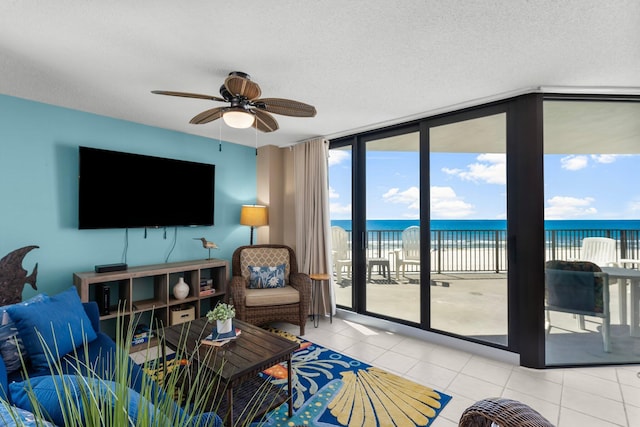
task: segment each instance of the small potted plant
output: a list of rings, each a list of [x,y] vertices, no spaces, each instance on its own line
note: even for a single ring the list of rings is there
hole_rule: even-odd
[[[232,305],[224,303],[218,303],[213,310],[208,311],[206,315],[208,321],[212,323],[215,320],[217,323],[217,332],[221,334],[231,332],[232,328],[232,320],[235,316],[235,309]]]

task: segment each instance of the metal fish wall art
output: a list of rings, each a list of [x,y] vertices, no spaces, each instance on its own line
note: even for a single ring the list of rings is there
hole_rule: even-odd
[[[22,263],[25,257],[30,251],[40,247],[33,245],[17,249],[8,254],[0,260],[0,306],[18,303],[22,300],[22,292],[25,284],[29,283],[34,290],[37,290],[36,281],[37,276],[38,264],[36,264],[31,274],[27,275],[28,271],[22,268]]]

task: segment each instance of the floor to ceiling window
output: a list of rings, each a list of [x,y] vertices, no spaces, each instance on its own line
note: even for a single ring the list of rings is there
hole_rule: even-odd
[[[640,363],[640,327],[638,323],[640,262],[620,262],[625,259],[639,260],[640,204],[640,188],[636,184],[640,179],[640,103],[563,100],[544,100],[544,152],[546,271],[546,365],[618,363]],[[593,274],[590,270],[599,270],[606,274]]]
[[[640,103],[637,98],[612,96],[603,98],[531,93],[505,100],[332,140],[330,169],[332,240],[334,247],[334,280],[338,307],[443,334],[520,354],[521,365],[531,367],[640,362],[640,192],[635,184],[640,178]],[[563,307],[560,301],[568,288],[550,286],[549,272],[565,262],[587,259],[586,239],[603,236],[613,242],[613,260],[595,262],[604,277],[579,298],[592,298],[592,312]],[[580,284],[586,279],[570,279]],[[568,299],[580,300],[574,293]]]

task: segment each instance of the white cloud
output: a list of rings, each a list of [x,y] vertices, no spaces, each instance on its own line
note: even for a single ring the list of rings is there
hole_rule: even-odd
[[[455,191],[450,187],[443,187],[433,186],[431,189],[431,216],[434,218],[464,218],[474,213],[474,206],[464,201],[463,199],[456,195]]]
[[[340,197],[339,193],[337,193],[333,187],[329,186],[329,198],[331,199],[335,199]]]
[[[582,169],[588,166],[588,157],[584,155],[571,155],[560,159],[562,169],[573,171]]]
[[[435,186],[431,188],[431,209],[432,217],[437,218],[462,218],[467,217],[475,212],[474,206],[466,202],[460,197],[455,192],[451,187],[441,187]],[[411,187],[403,191],[398,188],[390,188],[382,197],[386,202],[407,205],[407,208],[413,211],[418,211],[420,206],[420,194],[418,187]],[[410,212],[402,215],[405,218],[418,218],[418,212],[414,213]]]
[[[461,169],[453,168],[455,169],[446,168],[442,168],[442,172],[449,175],[457,175],[463,172]]]
[[[603,154],[599,155],[591,155],[591,158],[598,163],[608,164],[616,161],[616,157],[618,157],[617,155],[609,154]]]
[[[443,168],[442,171],[447,174],[457,176],[464,180],[475,182],[482,182],[491,184],[506,185],[506,158],[505,154],[489,153],[485,153],[479,155],[476,159],[478,162],[467,165],[467,170]]]
[[[567,219],[583,217],[596,214],[598,210],[591,205],[595,202],[595,199],[591,197],[578,198],[567,196],[555,196],[547,200],[547,206],[545,209],[545,219]]]
[[[637,214],[639,211],[640,213],[640,201],[637,200],[629,202],[629,210],[634,213]]]
[[[408,209],[412,209],[419,210],[419,206],[420,195],[418,187],[413,186],[401,192],[398,188],[392,188],[382,195],[382,197],[385,201],[396,204],[402,204],[407,205]]]
[[[486,162],[499,164],[500,163],[506,163],[506,155],[503,153],[484,153],[479,155],[478,154],[477,160],[480,161],[484,161]]]
[[[345,205],[343,205],[339,203],[330,203],[330,215],[335,219],[337,219],[337,217],[341,217],[347,213],[348,217],[349,219],[351,215],[352,208],[351,204]]]
[[[342,163],[342,162],[350,159],[350,152],[344,150],[334,149],[329,151],[328,166],[330,167]]]

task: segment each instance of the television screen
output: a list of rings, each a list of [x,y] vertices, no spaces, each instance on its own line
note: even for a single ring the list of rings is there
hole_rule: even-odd
[[[127,228],[177,226],[213,226],[214,205],[215,165],[133,154],[79,146],[79,229]]]

